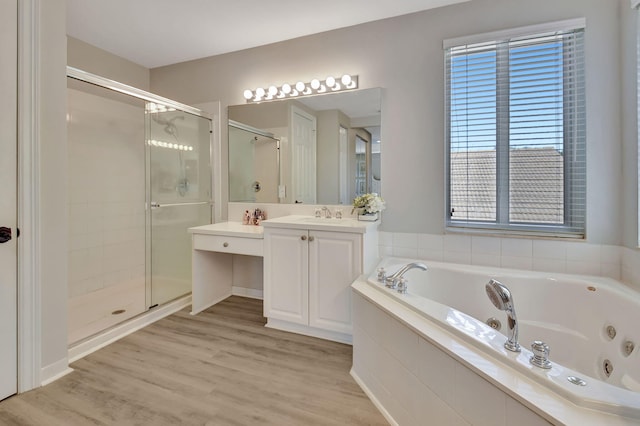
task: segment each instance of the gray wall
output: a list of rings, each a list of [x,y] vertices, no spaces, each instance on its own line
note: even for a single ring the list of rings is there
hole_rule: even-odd
[[[638,140],[637,87],[637,58],[636,35],[637,21],[635,13],[631,13],[628,2],[622,1],[620,6],[621,34],[621,57],[622,113],[621,117],[622,121],[622,197],[623,219],[622,231],[623,235],[623,245],[632,248],[638,246]]]
[[[23,229],[23,232],[37,232],[41,245],[40,262],[38,273],[41,285],[40,301],[41,305],[41,365],[46,374],[54,375],[66,370],[67,350],[67,270],[68,220],[66,201],[68,184],[66,170],[67,159],[66,142],[66,86],[65,82],[66,70],[66,21],[64,0],[40,2],[38,13],[40,43],[38,55],[35,59],[40,67],[37,84],[40,100],[37,113],[37,122],[40,140],[40,152],[35,154],[39,160],[39,178],[40,186],[38,219],[39,229],[35,230]]]
[[[627,0],[475,0],[470,2],[310,36],[262,47],[151,70],[151,88],[156,93],[188,103],[199,103],[219,99],[224,110],[227,105],[244,103],[243,89],[346,73],[359,74],[361,88],[385,87],[382,117],[382,194],[388,203],[382,226],[384,231],[440,234],[444,231],[444,174],[443,39],[584,16],[587,22],[586,46],[588,167],[587,238],[592,243],[621,244],[623,235],[635,235],[632,218],[637,217],[637,208],[633,202],[637,185],[632,178],[635,161],[625,161],[625,181],[623,175],[621,55],[621,17],[631,13]],[[630,127],[625,132],[625,155],[634,151]],[[632,107],[630,98],[624,107]],[[633,238],[625,238],[628,245]]]
[[[67,35],[67,64],[70,66],[144,90],[149,91],[150,79],[150,70],[144,67]]]

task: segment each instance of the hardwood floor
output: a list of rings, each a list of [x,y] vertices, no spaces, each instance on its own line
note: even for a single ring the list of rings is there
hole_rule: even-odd
[[[351,346],[265,328],[261,301],[234,296],[194,317],[185,310],[159,321],[72,364],[74,372],[49,385],[0,402],[0,425],[281,425],[387,425],[385,420],[349,375],[352,359]]]

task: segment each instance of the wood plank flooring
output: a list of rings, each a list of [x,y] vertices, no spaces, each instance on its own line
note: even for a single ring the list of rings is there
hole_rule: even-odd
[[[195,316],[190,316],[187,309],[163,319],[72,364],[74,372],[49,385],[0,402],[0,425],[6,425],[263,425],[388,425],[385,420],[349,375],[352,359],[351,346],[265,328],[261,301],[234,296]]]

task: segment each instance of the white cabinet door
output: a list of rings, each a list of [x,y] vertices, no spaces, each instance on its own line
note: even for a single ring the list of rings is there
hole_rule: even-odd
[[[17,0],[0,0],[0,54],[2,58],[0,69],[0,225],[0,241],[4,241],[0,246],[0,400],[17,392],[17,228],[16,190],[17,144],[16,128],[17,124],[16,96],[17,84]],[[8,239],[10,231],[12,239]]]
[[[264,234],[264,313],[265,317],[283,320],[308,325],[308,234],[307,230],[283,229],[272,229],[266,228]]]
[[[352,330],[351,317],[351,294],[350,285],[362,272],[361,268],[362,262],[362,238],[359,234],[321,231],[310,231],[309,236],[309,326],[350,334]]]

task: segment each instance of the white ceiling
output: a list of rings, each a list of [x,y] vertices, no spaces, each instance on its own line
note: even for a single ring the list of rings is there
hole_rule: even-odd
[[[376,20],[407,14],[469,0],[117,0],[67,0],[67,33],[71,36],[144,66],[150,68],[231,52]]]

